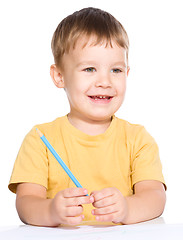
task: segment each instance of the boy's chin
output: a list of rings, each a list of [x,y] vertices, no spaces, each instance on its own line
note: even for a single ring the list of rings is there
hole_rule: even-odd
[[[97,115],[91,116],[89,117],[91,121],[100,122],[106,122],[111,121],[112,117],[114,114],[110,115],[104,115],[106,116],[102,115]]]
[[[95,111],[97,112],[92,112],[92,113],[88,115],[90,119],[93,119],[95,121],[106,121],[111,120],[112,116],[115,116],[113,115],[117,112],[115,111],[107,111],[109,112]]]

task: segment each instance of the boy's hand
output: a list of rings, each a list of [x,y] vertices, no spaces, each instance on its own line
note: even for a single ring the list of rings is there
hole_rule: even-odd
[[[68,188],[57,193],[53,200],[52,201],[50,207],[50,214],[52,218],[53,222],[54,222],[59,225],[60,224],[64,224],[75,225],[81,223],[84,217],[84,215],[82,215],[83,209],[82,205],[85,204],[89,204],[93,202],[95,199],[91,196],[86,196],[87,192],[87,190],[82,188]]]
[[[105,188],[100,191],[94,191],[90,194],[94,197],[93,207],[97,208],[92,210],[92,214],[96,216],[96,220],[99,221],[111,221],[115,223],[123,222],[123,220],[127,217],[128,211],[127,201],[120,191],[116,188]]]

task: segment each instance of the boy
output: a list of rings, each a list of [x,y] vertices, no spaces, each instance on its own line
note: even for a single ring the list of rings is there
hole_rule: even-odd
[[[58,88],[64,88],[70,104],[70,110],[69,114],[50,123],[39,125],[33,128],[26,136],[17,157],[9,185],[9,189],[17,194],[16,199],[16,205],[18,213],[22,221],[28,224],[43,226],[57,226],[61,224],[77,225],[81,223],[83,219],[88,220],[105,221],[124,224],[136,223],[157,217],[162,214],[165,204],[165,189],[158,152],[158,148],[154,140],[142,126],[131,124],[114,116],[114,114],[122,104],[126,88],[126,80],[129,72],[128,59],[128,50],[129,44],[127,34],[122,25],[110,14],[101,10],[93,8],[85,8],[65,18],[58,26],[52,40],[52,49],[55,61],[50,70],[53,81]],[[36,127],[38,127],[58,153],[84,188],[76,188],[67,175],[41,141],[36,131]]]

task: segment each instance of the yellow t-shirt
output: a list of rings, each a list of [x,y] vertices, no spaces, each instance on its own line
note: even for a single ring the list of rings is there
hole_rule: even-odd
[[[142,126],[129,123],[114,116],[108,129],[101,135],[91,136],[84,133],[72,126],[68,120],[67,115],[56,119],[55,121],[35,126],[26,136],[23,142],[17,157],[9,184],[9,189],[16,194],[16,188],[18,183],[25,182],[35,183],[44,186],[47,190],[47,198],[54,198],[57,192],[70,187],[75,187],[74,184],[41,140],[36,130],[36,126],[42,132],[53,147],[80,183],[85,188],[90,192],[96,190],[100,190],[107,187],[117,187],[125,197],[133,194],[133,185],[139,181],[148,180],[156,180],[164,183],[164,179],[162,173],[162,168],[159,156],[157,145],[153,139]],[[90,211],[93,209],[92,204],[84,206],[84,210],[85,220],[95,220]]]

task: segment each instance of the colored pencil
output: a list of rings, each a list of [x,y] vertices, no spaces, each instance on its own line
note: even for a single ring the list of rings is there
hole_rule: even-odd
[[[68,175],[76,186],[77,187],[82,188],[81,184],[78,181],[72,173],[64,162],[60,157],[56,151],[54,149],[46,138],[39,129],[36,128],[37,132],[38,133],[40,137],[43,142],[53,155],[55,158],[57,160],[64,170]],[[87,195],[88,197],[88,194]]]

